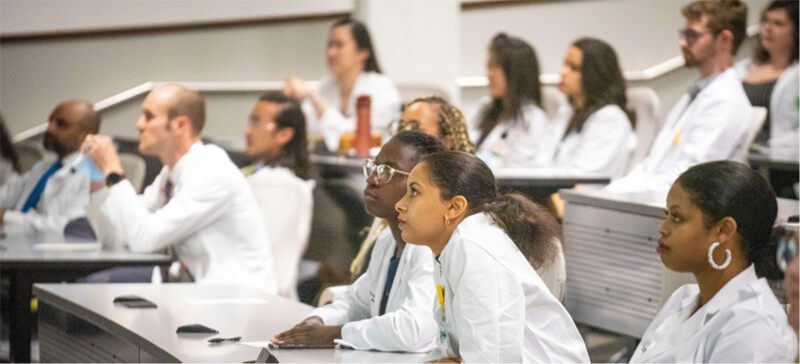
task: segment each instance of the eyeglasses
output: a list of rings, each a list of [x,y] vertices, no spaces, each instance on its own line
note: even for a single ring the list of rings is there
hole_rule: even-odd
[[[387,183],[391,180],[395,173],[397,173],[408,176],[410,173],[398,170],[384,164],[378,165],[375,164],[374,160],[370,159],[365,159],[363,165],[363,171],[365,176],[369,178],[373,173],[377,172],[377,177],[379,182],[383,184]]]
[[[713,32],[698,32],[692,29],[679,29],[678,31],[679,39],[685,39],[689,46],[693,45],[699,38],[706,34],[717,34]]]
[[[787,234],[781,237],[778,243],[776,258],[777,264],[781,271],[785,272],[790,263],[795,259],[798,253],[798,233],[800,230],[800,225],[796,224],[785,224]]]

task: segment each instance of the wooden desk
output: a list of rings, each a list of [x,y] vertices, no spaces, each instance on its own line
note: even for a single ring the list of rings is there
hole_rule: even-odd
[[[602,191],[587,191],[561,190],[561,195],[565,202],[565,212],[563,222],[565,237],[565,254],[567,273],[567,289],[565,299],[565,306],[575,321],[640,338],[666,299],[682,284],[693,282],[694,278],[691,274],[674,272],[664,267],[656,250],[659,237],[658,227],[664,216],[666,196],[653,194],[613,194]],[[798,212],[798,200],[778,199],[779,210],[778,221]]]
[[[40,344],[42,361],[56,361],[189,362],[242,362],[256,359],[263,344],[276,334],[292,327],[312,310],[311,306],[240,286],[183,284],[38,284],[33,288],[40,301]],[[384,353],[365,351],[326,349],[309,349],[305,350],[271,350],[280,362],[400,362],[419,361],[425,354]],[[154,309],[132,309],[113,304],[114,297],[130,294],[141,296],[155,303],[158,307]],[[218,330],[219,334],[176,334],[177,326],[199,323]],[[218,336],[242,336],[241,343],[209,344],[207,339]]]
[[[14,362],[30,362],[31,320],[30,304],[32,296],[32,286],[34,282],[54,282],[71,281],[97,271],[121,265],[164,265],[170,262],[169,257],[161,254],[137,254],[124,250],[113,251],[104,249],[96,242],[81,240],[66,239],[61,236],[51,236],[29,232],[11,228],[4,228],[0,243],[0,274],[10,280],[10,359]]]

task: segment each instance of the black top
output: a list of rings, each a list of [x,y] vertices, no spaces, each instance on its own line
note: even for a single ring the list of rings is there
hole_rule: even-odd
[[[751,83],[743,82],[743,88],[752,106],[759,106],[767,108],[769,110],[772,91],[778,79],[760,83]],[[768,110],[767,118],[756,136],[755,143],[760,144],[766,144],[769,139],[770,133],[770,115]]]

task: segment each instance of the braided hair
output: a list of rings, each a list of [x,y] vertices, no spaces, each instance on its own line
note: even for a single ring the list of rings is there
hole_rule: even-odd
[[[441,97],[437,96],[428,96],[414,99],[406,105],[406,107],[419,102],[425,103],[437,106],[439,118],[439,137],[443,138],[450,135],[453,138],[454,144],[453,150],[474,154],[476,149],[469,138],[464,115],[460,110]],[[399,130],[407,130],[418,131],[420,124],[412,123],[400,123]]]

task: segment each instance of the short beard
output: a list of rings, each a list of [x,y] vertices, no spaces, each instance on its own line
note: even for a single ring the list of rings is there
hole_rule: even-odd
[[[56,153],[62,155],[65,149],[66,149],[64,145],[51,134],[47,133],[44,136],[43,144],[45,149]]]

